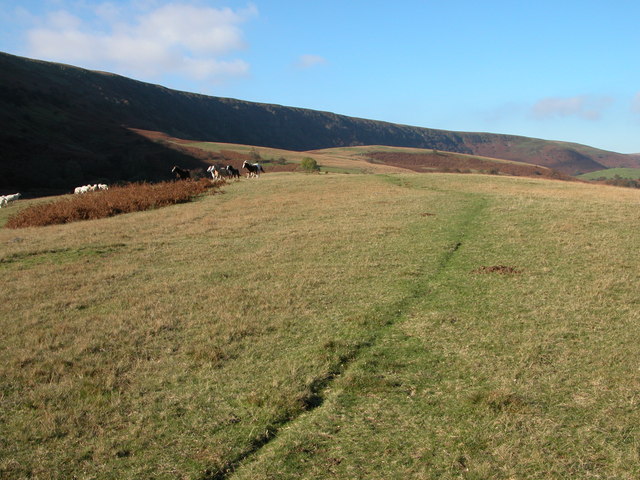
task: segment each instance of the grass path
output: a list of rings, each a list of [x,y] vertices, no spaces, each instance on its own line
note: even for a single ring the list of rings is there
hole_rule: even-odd
[[[612,213],[603,197],[593,204],[538,190],[535,199],[485,192],[473,199],[461,213],[459,226],[449,238],[457,248],[442,252],[440,267],[419,277],[414,290],[429,293],[412,296],[395,320],[334,384],[323,407],[302,417],[256,458],[242,467],[233,478],[634,478],[638,477],[638,438],[636,402],[638,347],[638,302],[629,262],[634,263],[629,235],[635,236],[625,219],[631,218],[635,202],[617,204],[618,212]],[[504,264],[516,266],[520,274],[472,274],[479,266]]]
[[[302,415],[309,417],[312,411],[321,407],[331,394],[333,384],[345,374],[350,375],[349,368],[352,363],[357,364],[367,363],[369,357],[380,350],[382,344],[390,344],[389,337],[394,336],[396,323],[404,320],[409,310],[429,294],[430,286],[446,269],[453,256],[462,245],[473,224],[478,221],[486,202],[484,198],[463,193],[458,195],[456,200],[449,197],[447,201],[453,208],[453,218],[442,233],[442,238],[436,239],[446,243],[442,252],[434,252],[432,245],[435,241],[430,228],[425,228],[426,222],[414,223],[406,233],[415,241],[413,248],[422,249],[432,255],[425,260],[417,259],[408,278],[403,281],[399,297],[389,303],[371,305],[363,314],[364,318],[371,317],[366,321],[377,327],[361,333],[365,336],[358,343],[356,347],[340,358],[338,363],[332,367],[325,377],[315,382],[311,389],[311,397],[307,408],[294,418],[288,418],[283,424],[275,426],[267,432],[262,442],[257,442],[248,450],[222,468],[205,477],[218,480],[231,477],[242,463],[250,462],[252,457],[277,437],[279,431],[290,429]],[[412,188],[408,182],[398,181],[397,177],[385,177],[391,184],[404,188]],[[253,478],[256,472],[251,472],[248,478]],[[397,348],[396,341],[392,340],[393,348]],[[427,217],[436,215],[427,212]]]
[[[2,265],[8,288],[3,291],[3,413],[3,447],[7,476],[47,476],[46,471],[68,476],[91,471],[105,478],[119,478],[122,474],[168,476],[179,470],[192,477],[202,471],[219,472],[269,439],[278,428],[317,402],[318,389],[377,334],[389,319],[383,309],[405,297],[404,283],[414,277],[421,264],[438,261],[437,250],[425,251],[425,258],[413,258],[411,224],[447,230],[446,224],[421,215],[431,207],[421,192],[406,192],[375,177],[303,177],[273,176],[260,183],[242,182],[230,187],[226,195],[191,204],[98,221],[18,231],[0,231],[5,249]]]
[[[402,295],[393,302],[383,305],[376,305],[368,315],[375,317],[379,328],[366,332],[370,336],[364,343],[364,347],[355,352],[336,374],[331,376],[318,393],[320,400],[313,408],[280,427],[284,432],[281,439],[274,436],[274,446],[260,445],[267,453],[256,450],[250,453],[256,460],[248,455],[211,478],[299,478],[301,465],[306,464],[305,459],[327,452],[334,437],[326,431],[338,432],[355,420],[349,416],[336,415],[336,406],[339,410],[344,403],[349,409],[359,402],[359,397],[381,385],[383,390],[404,385],[398,376],[388,381],[380,370],[390,362],[397,370],[425,362],[425,352],[409,337],[399,330],[399,324],[406,322],[411,313],[431,295],[446,272],[452,260],[483,219],[482,213],[488,200],[482,195],[446,191],[446,201],[449,217],[446,227],[435,237],[432,228],[425,228],[426,222],[414,223],[406,232],[413,241],[412,249],[426,253],[425,257],[417,256],[410,275],[402,281]],[[337,474],[343,458],[330,456],[326,461],[314,462],[313,469],[305,472],[305,478],[324,477],[328,472],[332,475]],[[380,475],[382,471],[373,458],[368,458],[361,467],[367,466],[358,475]],[[388,182],[402,189],[416,189],[411,179],[386,176]],[[372,451],[383,450],[371,437],[367,442]],[[427,354],[427,366],[432,366],[433,358]],[[402,440],[395,447],[400,451],[404,451]],[[445,193],[439,189],[429,185],[428,190]],[[318,426],[326,421],[328,415],[331,425]],[[438,214],[424,212],[427,218]],[[236,468],[243,462],[244,466],[236,473]],[[368,417],[371,422],[376,423],[375,417]],[[398,475],[396,470],[387,473]],[[409,394],[414,395],[415,391],[410,389]],[[391,478],[383,474],[380,478]],[[355,386],[355,392],[348,391]],[[401,401],[396,407],[402,408]],[[353,469],[348,475],[356,473]]]
[[[0,473],[7,478],[459,478],[638,478],[639,420],[636,405],[640,353],[637,288],[637,191],[577,184],[469,175],[271,175],[230,185],[225,194],[174,207],[90,222],[16,231],[0,229],[0,271],[6,281],[0,299]],[[513,267],[513,274],[481,269],[501,265]]]

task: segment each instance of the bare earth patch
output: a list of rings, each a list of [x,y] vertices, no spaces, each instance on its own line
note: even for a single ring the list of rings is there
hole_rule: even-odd
[[[472,273],[481,274],[487,273],[510,274],[518,274],[522,273],[521,271],[512,266],[498,265],[492,266],[483,266],[473,271]]]

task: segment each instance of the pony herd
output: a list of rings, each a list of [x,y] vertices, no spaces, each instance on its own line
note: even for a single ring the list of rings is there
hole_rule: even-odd
[[[11,202],[18,200],[21,196],[21,194],[20,193],[16,193],[14,194],[0,196],[0,208],[6,206]]]
[[[230,165],[223,167],[220,165],[210,165],[207,170],[215,181],[224,178],[235,178],[239,179],[241,175],[239,170]],[[265,173],[263,167],[258,163],[251,163],[244,161],[242,168],[246,170],[247,178],[259,177],[261,173]],[[178,179],[182,180],[191,178],[191,174],[189,170],[183,169],[177,166],[174,166],[171,171]]]
[[[217,165],[211,165],[206,171],[212,175],[213,180],[225,178],[240,178],[240,171],[231,165],[224,167]],[[262,166],[258,163],[251,163],[244,161],[242,168],[246,170],[247,178],[258,178],[260,174],[265,172]],[[91,184],[74,188],[74,194],[82,194],[102,190],[108,190],[108,185],[104,184]],[[0,208],[6,206],[10,203],[17,200],[22,196],[19,192],[15,194],[0,196]],[[191,175],[189,171],[174,165],[171,171],[180,179],[190,179]]]
[[[220,179],[225,177],[236,178],[240,178],[240,174],[239,170],[230,165],[223,167],[216,165],[211,165],[207,170],[208,173],[211,173],[213,179],[215,180]]]

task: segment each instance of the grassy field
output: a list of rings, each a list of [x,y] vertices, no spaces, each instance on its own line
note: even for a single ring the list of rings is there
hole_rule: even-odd
[[[300,165],[304,158],[311,158],[317,162],[321,173],[368,173],[385,174],[418,172],[423,173],[439,172],[444,173],[471,173],[550,178],[555,179],[574,180],[568,174],[543,166],[478,155],[473,155],[420,148],[398,147],[378,145],[339,147],[305,151],[293,151],[248,145],[188,140],[168,136],[162,132],[132,129],[135,133],[208,163],[230,163],[239,168],[243,161],[260,162],[268,173],[301,171]],[[540,140],[530,139],[520,146],[524,157],[530,156],[531,152],[540,147]]]
[[[262,163],[268,171],[274,168],[273,163],[285,162],[287,164],[299,165],[303,159],[309,157],[317,161],[322,172],[341,173],[399,173],[406,172],[406,169],[380,164],[371,164],[363,153],[379,148],[380,150],[401,151],[407,150],[424,152],[424,150],[383,147],[350,147],[303,152],[292,151],[262,147],[244,145],[209,142],[194,142],[184,144],[204,151],[222,154],[242,154],[247,155],[252,154],[260,157],[255,159]]]
[[[371,147],[355,147],[331,149],[303,152],[248,145],[187,140],[171,137],[161,132],[133,129],[132,131],[152,141],[158,142],[211,163],[235,163],[239,169],[244,160],[252,162],[260,162],[265,168],[267,172],[298,171],[300,163],[307,157],[315,159],[318,163],[322,172],[337,173],[398,173],[407,172],[407,169],[380,164],[372,164],[361,153],[371,151]],[[383,150],[396,150],[390,147],[374,147]],[[400,149],[402,151],[425,151],[418,149]]]
[[[438,478],[446,479],[585,478],[637,479],[640,475],[640,301],[638,294],[640,193],[636,190],[525,178],[448,174],[310,175],[281,173],[229,184],[222,195],[206,196],[191,203],[93,221],[19,230],[0,229],[0,329],[0,478],[161,479]],[[19,202],[0,214],[22,208]]]
[[[580,175],[578,178],[589,180],[594,180],[602,178],[607,179],[613,179],[617,177],[625,179],[640,179],[640,169],[636,168],[609,168],[611,169],[602,170]]]

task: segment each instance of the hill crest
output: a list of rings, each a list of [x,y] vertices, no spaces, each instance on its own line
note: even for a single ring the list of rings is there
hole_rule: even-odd
[[[202,160],[149,141],[131,132],[131,128],[165,133],[178,138],[252,145],[298,151],[358,145],[381,145],[422,148],[499,158],[550,167],[569,174],[583,173],[609,167],[640,167],[640,157],[604,151],[585,146],[509,135],[445,131],[357,118],[326,112],[182,92],[116,75],[0,53],[0,120],[5,127],[0,134],[0,140],[5,147],[0,165],[0,188],[36,189],[41,188],[69,188],[87,181],[144,180],[166,179],[172,165],[178,163],[188,168],[204,167]]]

